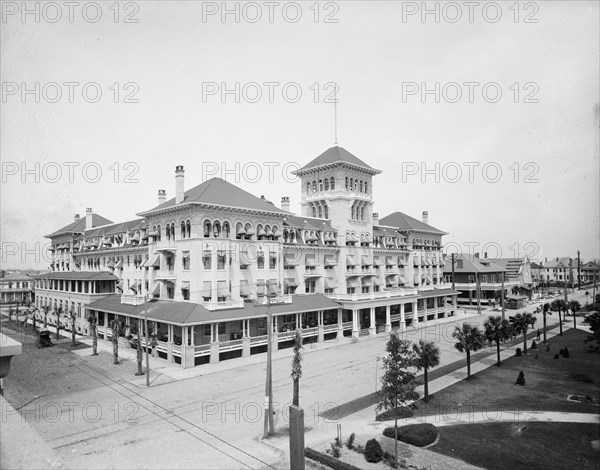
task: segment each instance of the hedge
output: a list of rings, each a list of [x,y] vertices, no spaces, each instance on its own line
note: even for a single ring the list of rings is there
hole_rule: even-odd
[[[337,459],[331,456],[322,453],[308,447],[305,450],[305,456],[320,463],[325,465],[335,470],[361,470],[361,469],[352,465]]]
[[[396,408],[397,414],[398,419],[410,418],[414,416],[414,412],[411,408],[403,406]],[[376,416],[376,421],[383,421],[390,420],[394,419],[396,414],[392,408],[391,410],[387,410],[383,412]]]
[[[433,443],[437,439],[438,433],[436,427],[429,423],[421,423],[417,424],[414,424],[397,427],[398,433],[398,440],[406,443],[420,447],[423,447]],[[386,428],[383,432],[383,435],[387,437],[394,438],[394,426]]]

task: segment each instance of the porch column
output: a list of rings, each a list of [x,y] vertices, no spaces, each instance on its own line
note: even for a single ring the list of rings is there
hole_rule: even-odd
[[[390,333],[392,329],[391,326],[391,307],[390,305],[386,305],[386,316],[385,331],[386,333]]]
[[[400,305],[400,331],[403,332],[404,332],[406,328],[405,315],[405,305],[406,304],[402,303]]]
[[[174,362],[173,349],[173,340],[174,338],[173,325],[169,324],[167,326],[167,358],[168,362]]]
[[[297,329],[301,327],[301,314],[296,314],[295,317],[296,325],[296,329]]]
[[[472,290],[469,289],[469,305],[472,305]]]
[[[358,313],[356,309],[353,309],[352,312],[353,326],[352,333],[352,337],[358,339],[359,335],[359,330]]]
[[[195,366],[195,347],[193,344],[193,326],[189,327],[185,326],[187,327],[182,327],[182,332],[183,338],[181,352],[181,363],[184,369],[191,368]],[[191,332],[191,338],[189,337]]]
[[[211,323],[211,332],[210,355],[210,363],[218,363],[220,359],[219,357],[220,347],[219,339],[218,334],[218,329],[219,323]]]
[[[246,357],[250,356],[251,352],[251,342],[249,330],[249,320],[243,320],[242,323],[243,332],[242,339],[242,357]]]
[[[338,308],[338,324],[337,339],[339,339],[343,338],[343,333],[342,308]]]
[[[195,326],[192,325],[190,328],[190,345],[195,347]]]
[[[412,304],[413,310],[413,316],[412,325],[414,326],[418,325],[419,321],[418,316],[418,301],[414,300]]]
[[[324,312],[322,311],[318,311],[318,336],[317,341],[319,342],[323,342],[324,340],[324,329],[323,320]]]
[[[375,311],[375,307],[370,307],[370,314],[369,335],[371,336],[375,336],[376,334],[376,328]]]
[[[104,323],[104,340],[108,340],[108,313],[104,312],[102,312]]]

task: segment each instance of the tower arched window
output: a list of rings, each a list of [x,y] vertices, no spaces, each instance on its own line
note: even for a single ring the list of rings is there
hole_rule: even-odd
[[[317,211],[315,206],[313,206],[312,209],[312,215],[313,217],[317,217]]]
[[[329,190],[329,179],[327,178],[325,178],[324,183],[324,190],[327,191]]]
[[[222,228],[223,233],[223,237],[228,239],[230,236],[230,227],[229,222],[224,222]]]
[[[183,221],[181,221],[180,228],[181,233],[181,237],[182,239],[186,238],[186,233],[185,222]]]
[[[171,223],[171,236],[172,240],[175,240],[175,224],[173,223]]]
[[[318,210],[318,217],[321,218],[323,217],[322,208],[323,207],[319,205]]]
[[[329,217],[328,206],[326,205],[324,208],[324,216],[327,220]]]
[[[312,185],[312,190],[313,192],[317,192],[317,184],[315,180],[313,180]]]
[[[307,182],[306,185],[306,190],[307,194],[310,194],[310,189],[311,185],[310,182]]]
[[[161,241],[162,236],[161,227],[160,225],[157,225],[157,229],[158,235],[157,240],[160,241]]]
[[[346,175],[345,180],[345,189],[348,190],[349,188],[349,179]]]
[[[213,234],[214,238],[216,238],[220,237],[221,233],[221,225],[219,221],[215,221],[213,225]]]
[[[359,185],[359,192],[362,193],[363,191],[363,182],[364,181],[360,180]]]
[[[186,232],[187,238],[191,238],[191,224],[190,220],[187,220],[186,223]]]
[[[354,216],[355,214],[354,210],[354,206],[355,205],[351,206],[351,220],[354,220]]]
[[[362,207],[360,213],[360,220],[363,221],[364,221],[364,207]]]
[[[323,180],[319,180],[318,183],[319,187],[319,191],[322,192],[324,189],[323,184]]]
[[[330,179],[330,189],[333,190],[335,189],[335,180],[333,176]]]
[[[207,221],[204,222],[204,237],[206,238],[210,237],[211,231],[212,225],[211,227],[211,222],[207,220]]]
[[[364,190],[365,194],[368,194],[368,184],[366,180],[364,183]]]

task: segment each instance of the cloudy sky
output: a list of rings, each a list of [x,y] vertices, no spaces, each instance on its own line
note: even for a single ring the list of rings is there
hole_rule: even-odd
[[[596,1],[482,2],[471,9],[463,2],[449,3],[428,2],[424,13],[422,2],[271,2],[231,3],[211,2],[121,2],[117,10],[111,2],[79,2],[71,9],[62,3],[29,2],[25,13],[20,2],[3,2],[1,23],[2,141],[1,236],[4,268],[47,267],[42,256],[32,254],[47,241],[43,236],[71,222],[75,212],[84,215],[86,207],[114,221],[124,221],[155,205],[159,187],[174,195],[174,166],[185,165],[186,189],[217,175],[278,204],[282,196],[290,196],[292,211],[299,211],[300,185],[290,173],[335,144],[333,96],[337,86],[338,144],[383,173],[374,178],[375,210],[382,216],[398,210],[418,218],[428,209],[431,225],[448,232],[446,245],[507,256],[530,254],[535,258],[575,256],[578,248],[584,259],[599,257],[599,13]]]

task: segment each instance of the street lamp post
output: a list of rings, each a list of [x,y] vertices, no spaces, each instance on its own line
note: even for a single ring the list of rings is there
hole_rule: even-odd
[[[146,346],[145,350],[146,366],[146,386],[149,387],[150,385],[149,376],[150,378],[149,355],[148,351],[149,343],[148,321],[147,312],[147,292],[144,295],[144,310],[145,332],[145,340]]]
[[[273,285],[272,281],[268,281],[263,283],[257,284],[257,287],[264,287],[264,296],[266,297],[267,319],[267,360],[266,373],[265,396],[264,406],[265,412],[263,437],[267,439],[274,430],[273,409],[272,374],[272,332],[273,328],[272,324],[271,303],[271,296],[269,292],[268,286]]]

